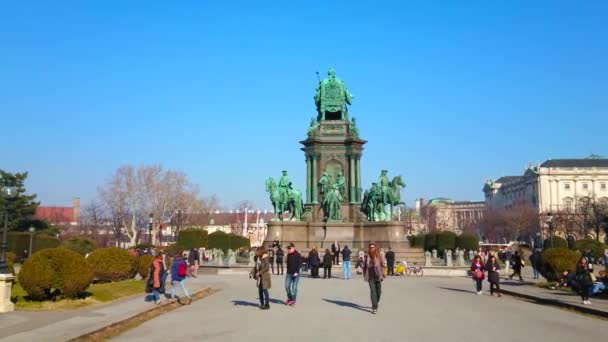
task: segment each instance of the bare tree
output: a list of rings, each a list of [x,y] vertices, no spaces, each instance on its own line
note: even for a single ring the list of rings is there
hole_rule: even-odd
[[[504,219],[504,228],[503,230],[506,238],[510,241],[524,240],[527,237],[534,235],[538,228],[539,217],[535,209],[523,202],[505,210],[502,214]]]

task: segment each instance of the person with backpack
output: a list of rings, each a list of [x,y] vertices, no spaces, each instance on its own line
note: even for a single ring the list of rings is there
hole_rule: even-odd
[[[515,251],[515,252],[511,259],[511,263],[513,268],[513,274],[509,275],[509,276],[510,281],[516,274],[518,276],[520,281],[523,281],[521,273],[521,268],[522,270],[523,263],[518,251]]]
[[[148,280],[146,284],[146,293],[153,295],[154,303],[158,305],[162,304],[160,294],[164,294],[165,290],[166,270],[163,261],[162,253],[157,253],[150,267],[149,273]]]
[[[176,296],[176,285],[179,284],[186,298],[188,298],[188,304],[190,304],[192,300],[188,290],[186,286],[185,281],[188,276],[188,266],[181,252],[177,252],[171,268],[171,285],[170,296],[171,302],[179,301],[181,305],[181,298]]]
[[[477,295],[482,295],[482,282],[485,277],[484,274],[484,267],[482,259],[480,255],[476,255],[474,258],[470,267],[472,278],[476,283],[476,291]]]
[[[269,302],[269,290],[271,286],[270,266],[269,257],[264,247],[258,247],[256,250],[257,259],[254,267],[250,274],[250,278],[254,278],[256,281],[256,285],[258,289],[259,298],[260,302],[260,310],[266,310],[270,309]]]
[[[383,259],[378,251],[374,242],[373,242],[368,245],[368,254],[365,258],[363,270],[364,280],[367,281],[370,289],[370,294],[372,306],[372,314],[376,314],[381,296],[381,286],[385,276],[383,271],[385,266]]]

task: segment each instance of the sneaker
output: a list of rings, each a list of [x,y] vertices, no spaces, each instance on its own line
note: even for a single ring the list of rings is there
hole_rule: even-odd
[[[583,299],[582,304],[586,305],[588,303],[586,302],[588,301],[584,300]]]
[[[263,306],[262,309],[263,310],[269,310],[270,308],[269,304],[267,304]]]
[[[377,310],[376,309],[372,309],[371,313],[374,314],[378,313],[377,312]]]
[[[292,305],[293,302],[289,299],[286,301],[286,305]]]
[[[295,300],[294,302],[293,300],[291,303],[291,306],[295,306],[296,304]]]

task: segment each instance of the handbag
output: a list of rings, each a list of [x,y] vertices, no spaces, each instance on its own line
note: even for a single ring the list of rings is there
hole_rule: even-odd
[[[476,280],[482,279],[483,275],[483,272],[481,270],[477,269],[475,269],[473,273],[473,275],[474,279],[478,279]]]

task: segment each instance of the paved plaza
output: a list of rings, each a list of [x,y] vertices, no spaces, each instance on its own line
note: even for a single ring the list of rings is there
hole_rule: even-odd
[[[369,289],[361,277],[346,281],[339,279],[328,280],[304,278],[300,281],[297,307],[289,307],[281,304],[285,297],[282,276],[274,276],[271,293],[271,311],[259,311],[255,283],[244,275],[205,276],[210,284],[221,288],[220,292],[193,304],[163,315],[113,339],[119,341],[305,341],[317,340],[332,341],[394,341],[406,339],[410,341],[591,341],[605,339],[605,320],[552,307],[535,304],[507,296],[501,298],[473,295],[473,282],[465,278],[421,278],[391,277],[384,282],[379,312],[376,316],[370,313]]]

